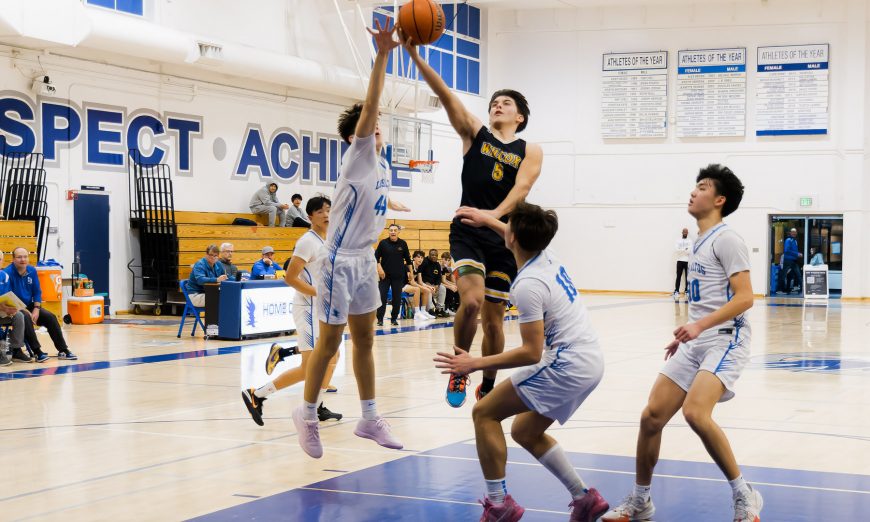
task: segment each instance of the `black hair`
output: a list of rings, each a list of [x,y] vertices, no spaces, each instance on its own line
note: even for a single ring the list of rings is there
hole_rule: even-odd
[[[279,188],[277,183],[273,182],[271,182],[270,184],[269,182],[269,187],[274,186],[275,186],[277,190]]]
[[[295,201],[297,199],[301,200],[303,199],[301,195],[301,194],[296,193],[291,196],[291,201]]]
[[[726,200],[722,208],[721,214],[723,218],[737,210],[744,194],[744,186],[732,171],[728,167],[718,164],[710,164],[706,167],[700,170],[695,182],[700,182],[705,179],[709,179],[713,184],[717,196],[724,196]]]
[[[401,228],[398,224],[394,223],[393,223],[388,226],[388,229],[394,227],[395,227],[400,230]]]
[[[351,143],[350,139],[355,133],[357,124],[359,120],[363,107],[363,103],[357,103],[344,111],[340,116],[338,120],[338,131],[342,139],[347,143]]]
[[[511,98],[516,105],[519,112],[523,117],[523,121],[518,126],[516,132],[522,132],[526,127],[529,121],[530,111],[527,100],[524,95],[517,91],[509,89],[502,89],[494,92],[489,103],[490,108],[498,96],[505,96]]]
[[[426,257],[426,254],[421,250],[415,250],[412,256],[412,258],[415,257]]]
[[[510,215],[509,222],[510,229],[520,247],[527,252],[538,252],[543,250],[548,246],[558,230],[558,217],[554,210],[545,210],[540,206],[522,201],[518,204]]]
[[[331,205],[331,201],[325,196],[316,196],[309,199],[306,205],[306,211],[307,215],[313,215],[317,211],[321,209],[326,205]]]

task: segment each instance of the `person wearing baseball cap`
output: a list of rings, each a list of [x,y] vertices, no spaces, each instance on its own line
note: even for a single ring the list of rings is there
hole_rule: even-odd
[[[267,277],[274,278],[276,273],[276,265],[273,259],[275,250],[270,246],[266,246],[261,250],[262,258],[253,264],[251,271],[251,279],[263,279]]]

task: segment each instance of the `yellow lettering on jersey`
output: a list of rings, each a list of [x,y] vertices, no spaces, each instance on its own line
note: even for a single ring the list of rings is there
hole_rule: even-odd
[[[492,171],[492,179],[496,181],[501,181],[504,175],[502,163],[496,162]]]
[[[497,161],[513,167],[514,168],[518,168],[523,158],[516,154],[504,151],[487,142],[483,142],[481,148],[481,154],[494,158]]]

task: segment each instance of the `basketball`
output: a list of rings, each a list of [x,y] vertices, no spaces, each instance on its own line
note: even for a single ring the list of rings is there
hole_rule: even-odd
[[[446,25],[444,13],[439,3],[432,0],[411,0],[400,7],[398,18],[398,25],[414,44],[421,45],[431,44],[439,39],[443,33]]]

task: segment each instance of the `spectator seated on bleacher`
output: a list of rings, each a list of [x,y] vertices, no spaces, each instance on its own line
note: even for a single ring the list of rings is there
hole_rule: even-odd
[[[62,360],[76,360],[77,356],[69,350],[62,333],[61,327],[55,315],[51,311],[41,309],[42,292],[35,268],[29,265],[29,253],[26,248],[20,247],[13,250],[13,263],[6,267],[5,272],[9,277],[11,290],[26,306],[32,322],[29,329],[25,323],[25,337],[38,362],[44,362],[49,357],[41,351],[41,346],[32,327],[33,324],[46,328],[58,352],[58,358]]]
[[[268,226],[272,227],[275,226],[275,219],[278,218],[278,224],[283,227],[285,220],[285,211],[290,205],[280,203],[277,197],[278,184],[272,182],[255,192],[249,203],[249,207],[252,213],[256,215],[266,215],[268,218]]]
[[[219,263],[223,266],[224,272],[229,280],[235,280],[238,271],[238,267],[232,263],[232,259],[234,251],[234,246],[230,243],[223,243],[220,247],[220,254]]]
[[[206,256],[195,263],[192,270],[187,284],[188,294],[192,304],[197,307],[205,307],[205,293],[204,285],[210,283],[219,283],[227,279],[223,264],[218,262],[219,252],[217,245],[209,245],[206,250]]]
[[[443,307],[443,301],[439,302],[439,295],[442,279],[442,270],[438,255],[437,249],[430,249],[428,257],[423,261],[419,267],[417,276],[419,285],[426,287],[431,298],[431,303],[423,303],[427,308],[427,312],[431,315],[437,317],[446,317]]]
[[[306,215],[305,211],[301,208],[302,198],[301,194],[295,193],[291,198],[292,205],[289,208],[286,213],[286,221],[285,226],[292,227],[300,227],[311,228],[311,224]]]
[[[0,303],[0,327],[12,326],[7,336],[7,343],[10,353],[4,348],[0,348],[0,366],[8,366],[14,361],[31,362],[32,358],[23,351],[27,320],[32,331],[32,320],[26,312],[15,307]],[[0,296],[12,291],[9,276],[5,271],[0,270]],[[4,253],[0,250],[0,265],[2,265]]]
[[[251,271],[251,280],[270,278],[269,279],[275,278],[277,267],[274,259],[274,250],[271,246],[267,246],[262,249],[262,258],[253,264]]]
[[[450,252],[446,251],[441,254],[442,280],[440,289],[439,302],[443,303],[445,312],[449,315],[454,316],[459,306],[459,298],[458,289],[454,279],[454,270],[452,257]]]

